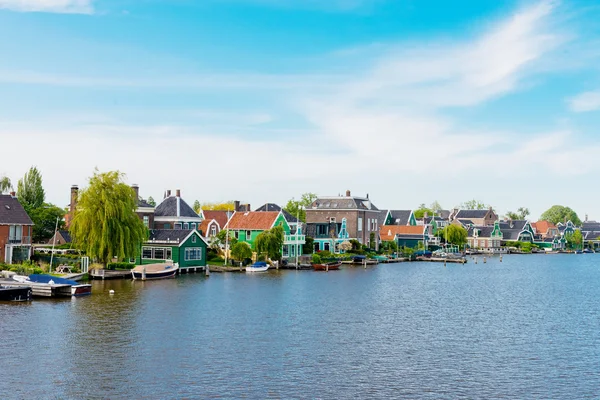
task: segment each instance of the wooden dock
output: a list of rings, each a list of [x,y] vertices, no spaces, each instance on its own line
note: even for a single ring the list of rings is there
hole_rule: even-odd
[[[467,259],[465,258],[439,258],[433,257],[429,258],[425,257],[420,257],[416,259],[418,260],[416,261],[429,262],[434,262],[451,263],[467,264]]]
[[[35,297],[72,297],[71,288],[72,285],[66,284],[43,284],[32,282],[24,283],[13,281],[3,280],[5,281],[0,281],[0,285],[14,286],[25,287],[31,287],[32,291],[32,295]]]
[[[131,270],[118,270],[96,269],[92,269],[89,273],[90,278],[96,280],[124,279],[133,279]]]

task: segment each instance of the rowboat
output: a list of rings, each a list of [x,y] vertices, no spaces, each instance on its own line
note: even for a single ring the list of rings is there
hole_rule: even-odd
[[[82,284],[76,281],[68,279],[57,277],[51,275],[39,274],[33,274],[28,276],[28,281],[38,284],[57,285],[71,285],[71,296],[82,296],[91,294],[91,284]],[[13,279],[16,280],[14,276]]]
[[[266,272],[269,268],[269,264],[263,261],[258,261],[253,264],[246,267],[246,272]]]
[[[31,287],[16,286],[4,285],[0,285],[0,301],[30,301],[32,298],[32,291]]]
[[[324,271],[335,270],[339,270],[340,267],[342,263],[338,261],[334,262],[331,262],[323,264],[313,264],[313,269],[316,271]]]
[[[152,264],[140,265],[135,267],[131,270],[132,276],[134,280],[150,280],[171,278],[175,277],[179,269],[178,263],[156,263]]]

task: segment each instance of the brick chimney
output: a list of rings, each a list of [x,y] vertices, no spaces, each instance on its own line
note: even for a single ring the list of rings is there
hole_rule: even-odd
[[[346,197],[350,197],[351,196],[351,192],[352,191],[348,190],[346,192]]]
[[[65,219],[67,229],[69,227],[74,215],[77,205],[78,197],[78,186],[76,185],[72,185],[70,191],[70,198],[69,211]]]
[[[9,193],[11,197],[15,198],[16,196],[16,192],[14,191],[12,191]]]
[[[236,200],[235,202],[234,200],[234,211],[240,211],[240,201]]]
[[[182,190],[178,189],[176,191],[176,197],[181,197],[181,191]]]
[[[167,190],[166,195],[166,197],[170,197],[171,195],[171,190]]]
[[[139,186],[137,184],[133,184],[131,187],[135,193],[136,199],[139,199]]]

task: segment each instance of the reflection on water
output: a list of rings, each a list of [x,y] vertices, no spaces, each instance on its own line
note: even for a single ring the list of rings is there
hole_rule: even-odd
[[[0,380],[1,398],[316,398],[459,398],[594,398],[600,391],[598,362],[600,358],[599,255],[552,255],[544,256],[505,256],[503,264],[494,258],[486,264],[448,265],[429,263],[411,263],[327,272],[275,271],[263,274],[212,274],[210,278],[194,274],[163,281],[94,281],[92,296],[85,298],[36,300],[30,303],[0,303]]]

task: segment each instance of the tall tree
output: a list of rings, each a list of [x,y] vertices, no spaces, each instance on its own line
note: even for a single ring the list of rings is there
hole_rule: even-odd
[[[193,204],[193,209],[198,215],[201,211],[201,205],[199,201],[197,200],[195,200]]]
[[[147,203],[150,205],[154,207],[156,206],[156,202],[151,195],[149,198],[148,196]]]
[[[45,192],[42,185],[42,177],[40,171],[35,167],[31,167],[29,171],[25,174],[23,178],[18,181],[17,188],[17,194],[19,201],[23,206],[31,208],[37,208],[43,206],[45,199]]]
[[[45,242],[54,236],[56,226],[59,230],[64,229],[65,225],[64,217],[67,211],[53,204],[45,203],[41,207],[31,208],[26,206],[26,210],[34,224],[32,238],[35,243]]]
[[[483,203],[477,200],[473,199],[462,203],[459,207],[462,209],[469,210],[481,210],[489,208]]]
[[[302,222],[306,222],[306,214],[305,210],[317,199],[317,194],[308,192],[301,195],[300,200],[290,199],[286,205],[283,209],[295,217],[298,216]]]
[[[555,205],[550,208],[541,215],[540,219],[546,221],[556,224],[563,222],[571,221],[576,225],[580,225],[581,221],[576,212],[570,208],[565,206]]]
[[[269,230],[262,232],[256,237],[255,244],[255,249],[258,255],[265,254],[269,258],[273,260],[279,260],[283,257],[281,253],[284,242],[284,230],[282,226],[276,226]]]
[[[581,246],[583,242],[583,236],[580,230],[577,229],[571,234],[566,235],[566,239],[568,247],[572,249],[579,249]]]
[[[440,203],[436,200],[428,207],[436,214],[438,214],[443,208]]]
[[[450,224],[444,228],[443,232],[441,237],[443,237],[447,243],[460,246],[466,244],[467,242],[468,233],[466,229],[461,226]]]
[[[414,215],[416,219],[420,219],[424,217],[425,213],[427,213],[429,217],[434,215],[434,211],[430,208],[426,207],[426,206],[423,202],[419,207],[419,208],[414,211]]]
[[[136,213],[137,199],[130,186],[123,182],[123,174],[117,171],[100,173],[96,170],[89,183],[89,187],[80,192],[76,211],[70,229],[75,246],[87,252],[89,256],[107,264],[113,257],[118,259],[133,258],[139,251],[140,245],[147,237],[147,229]]]
[[[3,193],[8,191],[12,189],[12,184],[10,179],[6,176],[2,176],[1,178],[0,176],[0,193]]]
[[[252,258],[252,250],[249,244],[245,242],[238,242],[231,247],[231,257],[235,260],[240,262],[248,258]]]
[[[516,211],[518,212],[513,212],[511,211],[507,212],[506,216],[508,219],[517,220],[525,220],[530,214],[529,208],[521,207]]]

